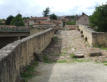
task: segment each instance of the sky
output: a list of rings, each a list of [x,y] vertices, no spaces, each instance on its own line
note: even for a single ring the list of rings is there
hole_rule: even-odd
[[[9,15],[13,15],[14,16],[19,13],[23,14],[22,15],[27,17],[27,16],[31,17],[29,16],[42,16],[42,14],[43,10],[45,10],[48,6],[50,9],[50,13],[54,13],[59,16],[71,15],[75,15],[80,14],[83,12],[89,15],[90,15],[94,12],[95,8],[96,7],[100,5],[105,4],[107,1],[107,0],[0,0],[0,18],[5,18],[9,16]]]

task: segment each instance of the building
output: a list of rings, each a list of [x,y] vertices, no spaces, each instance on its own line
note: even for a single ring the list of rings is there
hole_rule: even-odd
[[[37,24],[41,23],[41,21],[49,22],[50,20],[50,18],[48,17],[31,17],[29,20],[29,25],[33,25],[39,23]]]
[[[84,13],[83,12],[81,16],[77,16],[76,19],[76,25],[89,25],[89,16]]]

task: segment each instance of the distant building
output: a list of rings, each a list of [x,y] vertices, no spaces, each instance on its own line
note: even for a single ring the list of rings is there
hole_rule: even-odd
[[[54,20],[51,22],[57,26],[62,27],[63,25],[63,21],[58,20]]]
[[[39,23],[37,24],[42,23],[44,23],[41,21],[49,22],[50,20],[50,18],[48,17],[31,17],[29,20],[29,25],[33,25]]]
[[[78,24],[85,25],[89,25],[89,16],[84,13],[83,12],[81,16],[76,16],[76,25],[80,25]]]

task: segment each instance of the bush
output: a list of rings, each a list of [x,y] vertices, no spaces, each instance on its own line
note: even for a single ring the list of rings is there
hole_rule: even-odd
[[[94,28],[92,29],[94,29],[99,32],[107,32],[107,4],[97,7],[96,8],[96,9],[92,16],[90,16],[90,26]]]

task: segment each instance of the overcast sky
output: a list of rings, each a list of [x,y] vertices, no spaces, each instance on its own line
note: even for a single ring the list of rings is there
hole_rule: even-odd
[[[42,14],[43,10],[47,7],[49,7],[51,11],[51,13],[54,13],[60,16],[65,15],[82,14],[80,13],[84,12],[89,15],[91,15],[95,9],[95,7],[105,3],[107,2],[107,0],[0,0],[0,18],[5,18],[9,16],[10,15],[14,15],[14,17],[17,13],[21,13],[24,16],[42,16]]]

